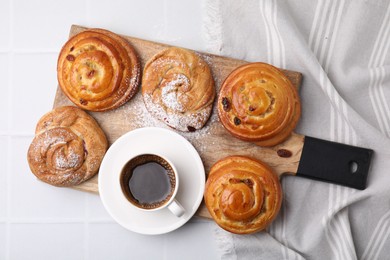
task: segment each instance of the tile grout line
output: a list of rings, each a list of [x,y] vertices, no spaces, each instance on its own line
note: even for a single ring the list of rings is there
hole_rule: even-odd
[[[164,0],[163,5],[164,20],[163,33],[163,37],[165,41],[168,37],[167,38],[168,32],[168,5],[167,0]]]
[[[88,260],[89,258],[89,221],[88,223],[89,215],[89,209],[88,194],[85,193],[84,195],[85,205],[85,210],[84,215],[85,213],[84,220],[84,260]]]
[[[11,154],[11,138],[9,135],[7,138],[7,152],[6,159],[7,157],[6,166],[6,173],[5,177],[6,187],[6,209],[5,230],[5,259],[11,259],[10,256],[10,239],[11,235],[10,228],[11,223],[10,214],[10,206],[11,202],[10,197],[10,181],[10,175],[11,169],[10,162],[12,161]]]
[[[91,21],[90,16],[91,18],[90,9],[90,2],[89,0],[85,0],[86,16],[86,22],[89,27],[91,26],[90,21]]]
[[[164,236],[163,239],[163,259],[166,260],[168,259],[167,245],[168,243],[167,238],[168,240],[167,236]]]
[[[34,134],[32,133],[12,133],[9,131],[7,132],[0,132],[0,137],[34,137]],[[10,105],[11,101],[9,99],[8,102],[9,104],[6,106],[12,106]],[[7,123],[9,124],[10,123],[9,121],[11,120],[7,119]],[[9,119],[9,115],[7,115],[8,117]]]
[[[27,218],[20,218],[9,221],[10,224],[69,224],[67,223],[76,224],[82,224],[86,222],[86,218],[63,219],[55,218],[48,219],[40,218],[35,219]],[[90,220],[89,219],[88,224],[92,223],[97,224],[112,224],[116,223],[116,222],[112,220],[102,219],[96,219],[94,220]]]
[[[13,138],[9,135],[7,135],[7,148],[6,177],[6,228],[5,255],[5,259],[10,260],[11,258],[11,223],[10,211],[11,205],[11,177],[10,179],[12,155],[13,151],[11,144],[11,139]],[[14,35],[13,31],[14,11],[13,1],[9,0],[9,36],[8,67],[8,94],[8,101],[7,105],[8,107],[8,111],[12,111],[13,91],[12,92],[13,80],[12,76],[13,74],[14,59],[13,48],[13,41]],[[11,127],[13,123],[12,115],[11,117],[7,112],[7,131],[10,132]]]
[[[0,54],[36,54],[57,54],[58,52],[58,50],[46,49],[35,49],[37,50],[31,49],[9,49],[8,51],[0,50]]]

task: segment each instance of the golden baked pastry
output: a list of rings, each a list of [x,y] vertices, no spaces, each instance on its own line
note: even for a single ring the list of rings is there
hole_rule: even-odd
[[[56,108],[44,115],[38,122],[36,128],[35,136],[28,150],[28,161],[31,171],[36,177],[45,182],[57,186],[70,186],[77,185],[89,179],[97,173],[108,146],[107,140],[105,135],[100,127],[92,117],[82,110],[76,107],[67,106]]]
[[[57,73],[59,84],[62,90],[71,101],[77,106],[86,110],[95,111],[104,111],[116,108],[122,105],[126,102],[137,92],[141,74],[140,64],[134,49],[125,39],[116,34],[106,30],[100,29],[89,29],[74,36],[68,40],[61,50],[58,60]]]
[[[240,139],[247,141],[253,142],[261,146],[273,146],[282,142],[288,137],[296,126],[300,117],[301,109],[300,101],[297,90],[286,76],[278,69],[271,65],[263,63],[251,63],[237,68],[226,78],[221,87],[218,100],[218,112],[220,120],[223,125],[231,134]]]
[[[203,127],[210,116],[215,95],[214,82],[209,66],[198,55],[191,51],[175,47],[171,47],[162,51],[154,56],[146,63],[143,74],[142,85],[142,92],[145,105],[148,111],[156,118],[162,121],[173,128],[183,131],[194,131]]]
[[[263,230],[272,222],[277,215],[280,209],[282,198],[282,192],[280,183],[276,174],[267,166],[261,162],[244,156],[231,156],[223,159],[214,164],[211,169],[206,184],[204,195],[205,202],[208,210],[213,218],[219,226],[228,231],[238,234],[248,234]]]

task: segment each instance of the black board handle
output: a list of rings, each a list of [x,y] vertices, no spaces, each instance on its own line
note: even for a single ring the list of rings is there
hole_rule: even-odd
[[[324,140],[315,138],[309,136],[305,136],[303,148],[296,176],[300,176],[342,185],[362,190],[366,188],[367,178],[370,167],[373,150]]]

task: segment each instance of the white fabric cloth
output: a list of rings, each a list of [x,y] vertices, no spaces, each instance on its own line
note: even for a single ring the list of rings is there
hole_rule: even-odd
[[[291,176],[282,178],[284,198],[281,210],[277,218],[267,230],[253,235],[232,235],[216,226],[216,235],[223,259],[388,259],[390,252],[390,47],[390,1],[335,0],[206,0],[204,29],[210,52],[239,59],[267,62],[279,67],[302,72],[304,77],[300,91],[303,113],[296,132],[328,140],[370,148],[375,151],[368,179],[368,188],[362,191],[336,185]]]

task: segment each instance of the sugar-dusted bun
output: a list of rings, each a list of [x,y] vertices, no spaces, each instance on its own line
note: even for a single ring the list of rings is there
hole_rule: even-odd
[[[204,197],[207,208],[213,218],[219,226],[228,231],[239,234],[248,234],[260,231],[264,229],[272,222],[279,212],[282,200],[282,190],[277,175],[267,166],[262,162],[243,156],[231,156],[223,159],[214,164],[211,168],[205,188]]]
[[[171,47],[162,51],[154,56],[146,63],[143,74],[142,85],[142,92],[145,105],[148,111],[155,117],[173,128],[182,131],[194,131],[203,127],[210,116],[215,95],[214,82],[210,69],[206,62],[200,58],[200,56],[191,51],[175,47]]]
[[[231,134],[240,139],[256,143],[261,146],[273,146],[287,139],[296,126],[300,116],[301,108],[300,101],[297,90],[286,76],[278,69],[271,65],[263,63],[252,63],[238,67],[225,80],[222,85],[219,95],[218,102],[218,112],[220,120],[223,125]]]
[[[141,74],[140,64],[134,49],[125,39],[116,34],[106,30],[100,29],[89,29],[78,34],[69,39],[62,48],[58,59],[57,70],[57,75],[60,87],[69,99],[77,106],[86,110],[95,111],[104,111],[116,108],[122,105],[126,102],[137,92]]]
[[[97,173],[101,162],[108,147],[108,143],[105,135],[100,127],[92,117],[82,110],[75,107],[67,106],[53,109],[42,117],[37,124],[35,136],[28,150],[28,162],[31,170],[36,177],[45,182],[57,186],[70,186],[77,185],[89,179]]]

